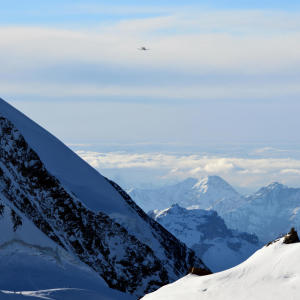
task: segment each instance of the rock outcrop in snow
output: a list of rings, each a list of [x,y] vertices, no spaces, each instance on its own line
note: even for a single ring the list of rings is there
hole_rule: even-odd
[[[117,184],[106,179],[50,134],[2,100],[0,100],[0,201],[4,199],[12,207],[11,218],[13,222],[13,229],[16,233],[22,226],[23,219],[17,214],[17,210],[40,231],[66,252],[70,253],[101,276],[111,288],[136,295],[142,295],[178,278],[187,272],[188,268],[192,265],[198,265],[205,268],[202,262],[194,253],[161,226],[146,215]],[[23,239],[21,234],[19,240]]]

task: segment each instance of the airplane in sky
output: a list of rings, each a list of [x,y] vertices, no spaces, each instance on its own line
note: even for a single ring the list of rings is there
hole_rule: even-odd
[[[147,48],[143,46],[143,47],[138,48],[138,50],[145,51],[150,50],[150,48]]]

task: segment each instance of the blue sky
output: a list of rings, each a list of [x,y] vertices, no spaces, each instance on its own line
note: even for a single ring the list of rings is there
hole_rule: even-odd
[[[100,22],[121,20],[131,18],[144,18],[152,16],[167,15],[171,13],[183,9],[213,11],[261,10],[268,11],[279,11],[294,12],[300,8],[299,1],[293,0],[284,2],[279,0],[261,1],[242,1],[244,0],[228,1],[224,0],[212,1],[208,0],[204,1],[179,1],[175,0],[171,1],[166,0],[154,1],[135,1],[115,0],[112,4],[107,1],[84,1],[80,0],[74,1],[58,0],[48,1],[29,0],[27,1],[11,0],[13,1],[1,1],[1,24],[6,25],[21,25],[64,26],[92,26]]]
[[[125,144],[135,145],[129,151],[185,151],[201,153],[212,153],[226,145],[223,156],[230,156],[230,145],[245,145],[238,156],[247,156],[248,149],[269,147],[289,149],[285,154],[297,159],[293,147],[300,144],[298,136],[300,100],[300,1],[142,1],[81,1],[1,1],[0,24],[0,89],[2,97],[23,111],[67,143],[76,144],[99,145],[97,151],[112,151],[126,148]],[[143,52],[136,49],[142,46],[150,47],[150,51]],[[294,177],[288,182],[295,182],[297,172],[291,171]]]

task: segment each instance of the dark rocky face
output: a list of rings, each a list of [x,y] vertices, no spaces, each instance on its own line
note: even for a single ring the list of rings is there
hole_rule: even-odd
[[[55,242],[68,251],[72,252],[83,262],[92,268],[113,288],[140,296],[185,275],[189,267],[193,265],[205,267],[199,258],[195,257],[194,253],[161,226],[146,215],[116,183],[109,181],[123,198],[152,229],[166,255],[172,263],[172,272],[165,267],[166,262],[157,257],[150,245],[143,244],[134,236],[128,233],[126,229],[104,213],[91,211],[82,204],[71,191],[67,191],[56,178],[49,173],[36,153],[32,150],[23,137],[10,121],[0,116],[0,191],[8,200],[43,232]],[[11,214],[15,232],[22,223],[21,219],[13,209]],[[0,215],[3,209],[0,203]]]

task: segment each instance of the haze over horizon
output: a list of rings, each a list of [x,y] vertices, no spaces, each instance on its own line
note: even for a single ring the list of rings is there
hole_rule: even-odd
[[[42,1],[30,0],[23,3],[13,1],[2,3],[0,23],[1,96],[61,139],[101,172],[128,185],[154,185],[178,181],[191,176],[220,175],[236,187],[251,190],[276,180],[292,186],[299,186],[300,164],[298,129],[300,125],[299,79],[300,75],[300,4],[296,0],[285,3],[278,1],[203,1],[149,1],[145,4],[137,1],[114,1],[114,5],[103,1]],[[150,51],[137,51],[140,46],[150,47]]]

